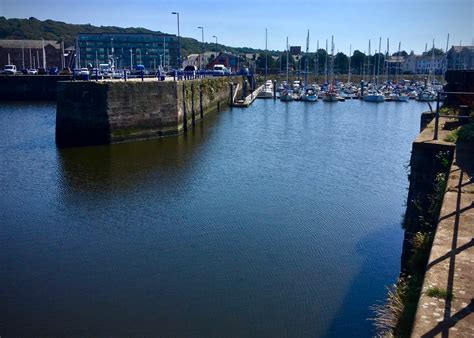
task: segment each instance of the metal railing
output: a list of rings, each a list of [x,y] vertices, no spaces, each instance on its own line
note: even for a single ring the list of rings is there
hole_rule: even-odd
[[[439,118],[441,117],[452,118],[464,119],[468,119],[470,118],[469,113],[467,116],[455,115],[441,115],[440,112],[440,103],[443,99],[443,102],[447,97],[447,95],[465,96],[474,95],[474,92],[447,92],[443,91],[441,92],[437,92],[436,107],[435,118],[434,135],[433,140],[438,140],[439,126]],[[469,110],[469,106],[465,106],[468,108]]]

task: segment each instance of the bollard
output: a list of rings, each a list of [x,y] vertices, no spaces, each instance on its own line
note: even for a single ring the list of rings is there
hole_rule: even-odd
[[[124,80],[126,83],[127,79],[127,73],[125,69],[124,70]]]
[[[144,80],[144,72],[142,69],[140,72],[142,83]]]

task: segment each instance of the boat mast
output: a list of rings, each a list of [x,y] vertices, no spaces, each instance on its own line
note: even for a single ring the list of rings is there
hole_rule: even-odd
[[[368,51],[367,66],[368,81],[371,82],[372,79],[371,76],[370,59],[371,55],[371,40],[369,39]]]
[[[289,50],[288,37],[286,37],[287,56],[286,65],[286,80],[288,86],[289,76]]]
[[[334,45],[333,36],[331,36],[331,63],[330,65],[331,83],[334,82],[334,49]]]
[[[389,56],[390,58],[389,49],[389,38],[387,38],[387,44],[386,61],[386,70],[385,68],[386,72],[386,82],[388,82],[389,78]]]
[[[328,41],[326,38],[326,50],[325,48],[326,53],[325,68],[326,79],[326,83],[329,83],[329,79],[328,66]]]
[[[316,83],[318,82],[319,70],[319,40],[317,40],[316,57]]]
[[[431,62],[430,73],[432,72],[433,77],[431,78],[433,82],[433,78],[435,78],[436,77],[434,65],[434,50],[435,46],[434,44],[434,40],[433,38],[432,49],[432,58]]]
[[[348,83],[350,83],[351,75],[351,57],[352,53],[351,48],[351,43],[350,45],[349,60],[348,78]]]
[[[445,53],[445,57],[444,74],[445,74],[447,70],[447,56],[449,41],[449,34],[448,32],[447,39]]]
[[[377,62],[377,66],[376,81],[377,86],[378,84],[380,72],[380,64],[381,48],[381,37],[379,37],[379,48],[377,56],[378,56]]]
[[[309,48],[309,30],[308,28],[307,34],[306,45],[305,62],[305,72],[304,81],[305,83],[304,85],[306,88],[307,84],[308,66],[308,62]]]
[[[396,76],[396,80],[397,84],[399,80],[399,75],[400,67],[401,63],[399,62],[400,60],[401,43],[401,41],[400,40],[399,43],[397,57],[397,61]]]
[[[267,80],[267,75],[268,59],[267,42],[267,27],[265,30],[265,84]]]

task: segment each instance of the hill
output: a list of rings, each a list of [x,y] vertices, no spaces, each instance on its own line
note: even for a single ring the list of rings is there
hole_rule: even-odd
[[[95,26],[88,24],[71,24],[63,22],[51,20],[42,21],[32,17],[28,19],[16,19],[18,18],[7,19],[4,17],[0,17],[0,39],[36,39],[55,40],[59,41],[63,38],[66,46],[70,46],[74,44],[75,37],[80,33],[163,33],[139,27],[133,27],[125,28],[113,26]],[[201,53],[201,44],[198,40],[191,38],[181,37],[182,54]],[[248,48],[233,47],[222,45],[218,45],[219,50],[225,50],[234,53],[258,53],[263,50]],[[205,43],[205,51],[216,51],[216,44],[212,43]]]

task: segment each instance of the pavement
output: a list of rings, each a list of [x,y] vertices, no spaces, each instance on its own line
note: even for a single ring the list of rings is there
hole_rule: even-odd
[[[431,251],[413,328],[411,337],[474,337],[474,144],[457,146],[453,164],[450,171],[446,192],[444,197],[439,221]],[[427,292],[435,288],[445,291],[454,297],[439,298],[427,296]]]

